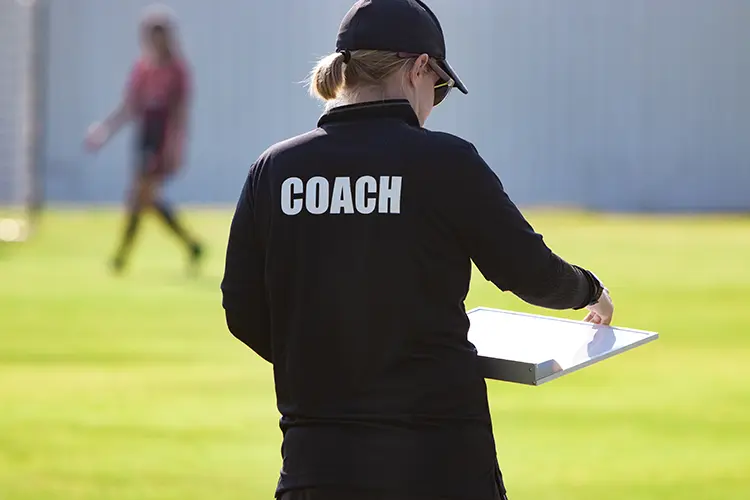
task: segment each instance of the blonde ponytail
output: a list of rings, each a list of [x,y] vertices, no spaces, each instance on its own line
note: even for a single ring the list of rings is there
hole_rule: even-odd
[[[310,74],[309,83],[309,89],[311,95],[329,103],[342,98],[342,94],[356,92],[357,88],[368,87],[376,87],[382,85],[389,76],[413,63],[416,58],[404,58],[392,52],[369,50],[358,50],[346,55],[342,53],[333,53],[321,59]]]
[[[320,60],[312,72],[310,79],[310,91],[311,95],[325,101],[335,100],[338,96],[345,83],[345,55],[342,53],[333,53]]]

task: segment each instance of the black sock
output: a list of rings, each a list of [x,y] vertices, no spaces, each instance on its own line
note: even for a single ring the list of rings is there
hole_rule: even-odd
[[[130,212],[123,236],[123,238],[118,253],[118,258],[121,259],[125,258],[131,247],[137,234],[142,212],[140,208],[136,208]]]
[[[189,246],[192,248],[196,246],[195,242],[184,228],[178,221],[173,209],[165,200],[158,200],[153,203],[154,208],[168,227],[181,239]]]

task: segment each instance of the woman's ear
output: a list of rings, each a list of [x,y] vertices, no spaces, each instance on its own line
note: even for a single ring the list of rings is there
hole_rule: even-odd
[[[428,67],[429,56],[426,54],[422,54],[416,59],[411,68],[409,72],[409,75],[412,85],[416,85],[419,77],[424,75],[428,71],[429,65]]]

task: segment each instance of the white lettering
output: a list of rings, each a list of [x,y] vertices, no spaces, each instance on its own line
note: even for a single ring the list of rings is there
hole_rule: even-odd
[[[299,198],[294,198],[294,195],[299,195],[303,193],[303,182],[300,178],[292,177],[287,179],[282,183],[281,190],[281,204],[282,212],[287,215],[297,215],[303,210],[303,201]]]
[[[351,181],[349,177],[337,177],[334,182],[330,212],[332,214],[341,214],[343,208],[343,213],[350,214],[354,214],[354,205],[353,201]]]
[[[376,202],[374,198],[366,196],[369,194],[375,194],[377,190],[377,182],[372,176],[365,176],[358,179],[356,183],[356,208],[359,213],[364,214],[370,214],[376,209]]]
[[[332,189],[329,180],[321,176],[314,176],[305,183],[299,177],[290,177],[281,184],[281,209],[284,214],[293,216],[299,214],[304,210],[313,215],[334,214],[358,214],[368,215],[374,213],[376,209],[378,214],[400,214],[401,200],[402,176],[380,176],[378,181],[374,176],[364,176],[356,179],[353,186],[351,177],[334,177]]]
[[[400,214],[401,189],[401,185],[402,177],[398,176],[381,176],[380,179],[378,208],[380,213]]]
[[[312,178],[307,182],[306,191],[306,208],[311,214],[320,215],[328,211],[330,203],[330,198],[329,183],[327,179],[323,177],[317,176]]]

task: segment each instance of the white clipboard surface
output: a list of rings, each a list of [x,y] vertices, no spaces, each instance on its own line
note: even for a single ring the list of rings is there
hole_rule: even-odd
[[[625,328],[595,325],[584,322],[480,307],[469,311],[470,326],[468,339],[476,347],[485,378],[537,386],[657,339],[658,333]]]

